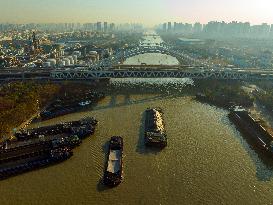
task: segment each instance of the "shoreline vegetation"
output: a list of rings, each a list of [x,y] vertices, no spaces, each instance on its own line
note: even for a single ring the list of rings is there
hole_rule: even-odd
[[[271,124],[267,118],[263,114],[259,112],[259,108],[257,106],[257,102],[259,102],[259,106],[265,108],[269,115],[273,117],[273,91],[272,86],[265,83],[255,83],[257,86],[263,88],[261,89],[257,88],[252,90],[251,92],[247,92],[244,88],[245,84],[244,82],[236,81],[228,81],[215,80],[207,82],[204,80],[195,82],[196,88],[195,92],[197,92],[196,96],[196,100],[202,103],[206,103],[228,110],[235,106],[241,106],[246,109],[255,120],[257,120],[258,124],[262,126],[269,134],[273,135],[273,128]]]
[[[60,83],[52,83],[14,82],[0,86],[0,141],[12,135],[13,129],[30,119],[30,118],[56,99],[66,95],[71,96],[80,92],[90,91],[90,88],[93,89],[106,90],[111,89],[102,82],[95,84],[74,83],[70,82]],[[224,109],[228,109],[235,105],[239,105],[248,109],[254,107],[255,100],[257,100],[268,109],[273,107],[273,90],[267,87],[267,92],[249,93],[243,89],[244,82],[233,80],[195,80],[192,85],[187,85],[178,89],[171,86],[168,86],[168,92],[165,92],[166,95],[170,94],[169,90],[176,95],[185,95],[196,96],[196,100],[203,103],[207,103]],[[131,89],[137,91],[145,90],[147,93],[159,90],[152,86],[148,87],[143,90],[142,86],[125,87],[120,89]],[[166,88],[163,86],[159,91],[163,93]]]
[[[37,112],[59,93],[60,89],[60,85],[49,83],[43,83],[43,84],[31,82],[23,83],[25,82],[13,82],[1,86],[0,91],[0,141],[6,137],[10,136],[13,129],[26,121]]]
[[[45,107],[52,102],[57,98],[67,95],[72,96],[77,93],[87,91],[96,86],[82,83],[77,84],[68,82],[62,83],[52,83],[48,82],[44,83],[30,82],[13,82],[11,83],[5,84],[0,87],[0,142],[7,139],[12,136],[13,130],[27,121],[31,118],[33,118]]]
[[[255,95],[257,99],[268,111],[273,112],[273,90],[270,91],[265,93],[259,93],[255,94]]]
[[[210,81],[204,80],[199,80],[195,82],[195,86],[194,90],[196,94],[196,99],[201,102],[205,102],[225,109],[229,109],[230,107],[238,105],[243,107],[248,108],[252,107],[254,104],[254,98],[246,92],[243,88],[244,83],[239,81],[209,80]]]

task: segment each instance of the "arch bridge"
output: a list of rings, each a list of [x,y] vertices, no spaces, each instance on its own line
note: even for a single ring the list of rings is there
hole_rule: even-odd
[[[204,79],[226,79],[249,80],[273,80],[273,69],[266,70],[251,68],[246,69],[234,68],[210,68],[205,66],[195,59],[191,58],[182,52],[177,51],[168,45],[163,44],[156,46],[139,46],[132,49],[122,50],[115,55],[101,61],[99,63],[88,68],[83,67],[77,68],[67,68],[61,69],[59,68],[50,70],[46,69],[36,69],[32,71],[25,69],[0,70],[0,80],[24,80],[31,79],[60,80],[86,80],[95,79],[118,78],[181,78]],[[183,60],[187,59],[189,63],[185,65],[180,64],[175,66],[161,65],[123,65],[119,64],[122,59],[145,53],[156,53],[167,54]]]
[[[131,57],[143,54],[150,53],[156,53],[169,55],[175,57],[181,63],[179,64],[183,64],[186,62],[187,65],[191,65],[195,66],[196,65],[203,66],[203,64],[201,61],[192,58],[186,54],[173,48],[172,47],[165,44],[157,44],[159,45],[151,46],[138,46],[134,48],[131,49],[121,50],[114,55],[113,55],[106,59],[104,59],[100,61],[96,64],[90,67],[90,70],[108,70],[119,65],[127,59]]]

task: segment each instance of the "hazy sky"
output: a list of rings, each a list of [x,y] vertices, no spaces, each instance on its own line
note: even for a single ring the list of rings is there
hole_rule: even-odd
[[[100,21],[119,22],[139,22],[151,25],[167,21],[190,22],[198,22],[205,23],[211,20],[226,21],[238,20],[239,21],[249,21],[254,24],[266,22],[267,23],[273,24],[273,0],[0,0],[0,22],[24,23],[27,22],[92,22]]]

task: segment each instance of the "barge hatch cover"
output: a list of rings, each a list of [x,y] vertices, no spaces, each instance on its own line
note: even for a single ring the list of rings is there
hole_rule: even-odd
[[[107,171],[111,173],[118,173],[116,172],[120,171],[120,169],[121,163],[120,165],[121,151],[119,150],[111,150],[109,155],[109,159],[108,164]]]

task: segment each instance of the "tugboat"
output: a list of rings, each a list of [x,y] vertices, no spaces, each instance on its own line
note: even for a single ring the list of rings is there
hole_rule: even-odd
[[[108,158],[104,175],[103,183],[108,186],[113,187],[114,187],[120,184],[122,179],[122,165],[123,145],[123,137],[113,136],[110,141],[109,148]]]
[[[151,108],[153,109],[148,108],[146,111],[145,128],[145,145],[148,146],[152,146],[159,147],[163,148],[167,146],[167,137],[164,126],[163,117],[163,113],[161,108]]]

